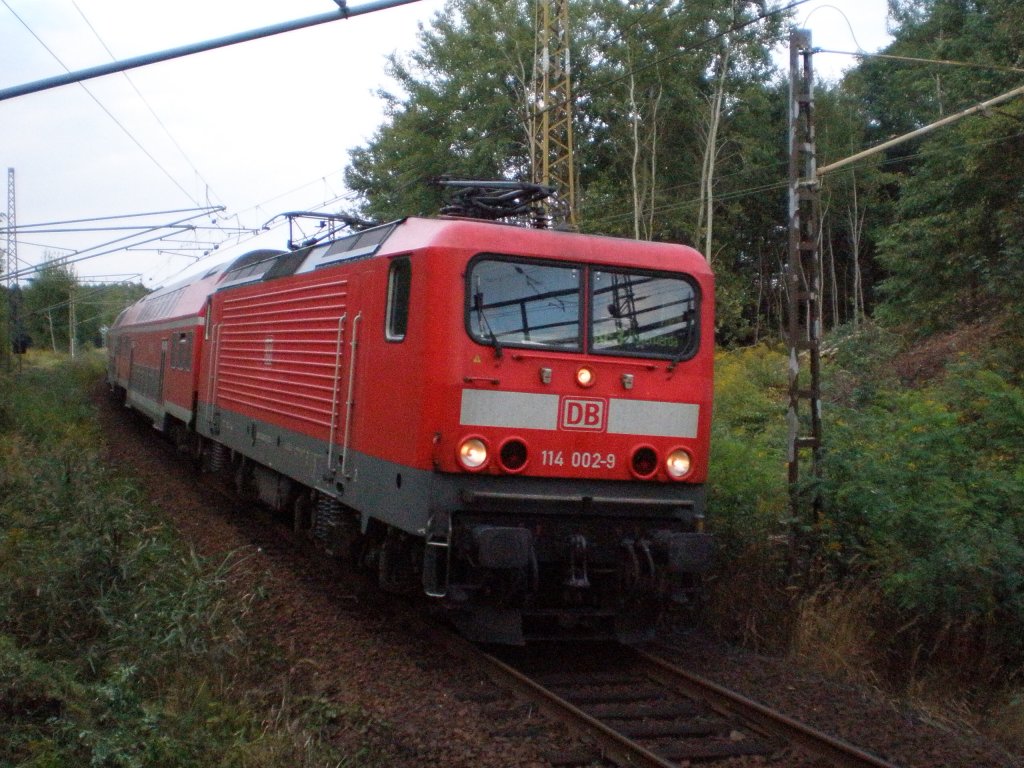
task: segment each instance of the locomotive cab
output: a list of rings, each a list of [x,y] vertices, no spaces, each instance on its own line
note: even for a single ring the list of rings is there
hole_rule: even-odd
[[[442,256],[459,269],[427,268],[431,277],[457,286],[459,291],[427,291],[447,300],[445,319],[434,332],[446,335],[449,351],[437,364],[435,391],[441,392],[431,460],[440,479],[424,532],[423,589],[449,608],[462,633],[476,640],[519,643],[527,637],[561,636],[570,631],[637,641],[650,635],[665,599],[692,600],[700,575],[710,563],[711,538],[703,526],[711,400],[711,280],[703,258],[683,247],[556,233],[519,232],[495,225],[475,225],[498,230],[490,239],[503,247]]]

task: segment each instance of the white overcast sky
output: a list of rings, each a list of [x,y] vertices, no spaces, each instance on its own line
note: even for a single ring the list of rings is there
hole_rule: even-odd
[[[420,0],[407,5],[150,66],[89,81],[0,102],[0,172],[6,189],[6,168],[16,169],[18,230],[32,224],[188,208],[209,203],[226,206],[226,213],[192,220],[203,229],[75,264],[81,278],[136,279],[153,288],[185,271],[227,260],[255,246],[284,247],[287,231],[279,228],[259,240],[231,238],[235,226],[254,231],[281,211],[317,209],[345,194],[342,174],[350,149],[366,142],[383,118],[375,89],[390,86],[384,73],[385,56],[415,48],[418,24],[427,24],[443,7],[443,0]],[[118,60],[335,10],[333,0],[0,0],[0,89],[109,62],[106,46]],[[815,48],[874,51],[886,44],[886,0],[812,0],[797,8],[796,24],[811,30]],[[24,233],[19,234],[18,256],[23,265],[41,263],[45,252],[63,254],[128,233]],[[833,78],[857,61],[851,57],[820,53],[813,63],[818,74]],[[176,215],[143,218],[139,223],[171,222]]]

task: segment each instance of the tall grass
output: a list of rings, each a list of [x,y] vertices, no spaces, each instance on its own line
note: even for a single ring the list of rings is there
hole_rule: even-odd
[[[0,380],[0,723],[0,766],[215,766],[356,765],[372,762],[367,755],[352,761],[329,746],[327,735],[340,718],[365,719],[358,711],[323,716],[328,704],[315,699],[284,701],[271,680],[255,686],[249,667],[288,668],[266,646],[252,641],[248,619],[253,597],[240,600],[231,579],[243,555],[237,553],[220,562],[208,562],[187,547],[147,504],[135,482],[112,472],[101,460],[102,439],[89,398],[102,374],[102,361],[94,357],[72,363],[50,358],[32,360],[21,375]]]

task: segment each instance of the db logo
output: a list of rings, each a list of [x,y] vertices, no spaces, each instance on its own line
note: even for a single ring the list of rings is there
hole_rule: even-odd
[[[571,398],[567,397],[562,399],[560,425],[562,429],[571,430],[603,431],[605,427],[606,401],[602,399],[592,398]]]

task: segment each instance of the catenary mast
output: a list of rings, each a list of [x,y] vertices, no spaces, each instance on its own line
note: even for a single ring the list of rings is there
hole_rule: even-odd
[[[577,223],[573,145],[572,106],[568,0],[537,0],[536,17],[536,46],[531,103],[532,182],[554,187],[561,203],[561,210],[549,210],[549,215],[563,217],[570,227],[575,228]]]

